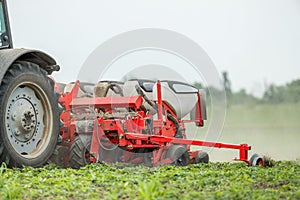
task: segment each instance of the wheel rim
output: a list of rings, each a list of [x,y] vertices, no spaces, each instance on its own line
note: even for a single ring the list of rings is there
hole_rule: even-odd
[[[180,157],[176,160],[176,165],[180,166],[184,166],[184,158],[182,156]]]
[[[260,158],[257,160],[257,164],[255,165],[262,167],[264,166],[264,162],[262,158]]]
[[[49,100],[46,94],[42,88],[35,83],[31,82],[23,82],[15,87],[11,93],[8,99],[5,114],[5,121],[6,131],[7,137],[11,145],[18,154],[24,157],[29,158],[34,158],[39,156],[48,146],[50,141],[52,130],[53,123],[52,108]]]

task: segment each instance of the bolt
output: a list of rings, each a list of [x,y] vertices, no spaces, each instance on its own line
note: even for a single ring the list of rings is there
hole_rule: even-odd
[[[15,112],[12,116],[12,120],[15,121],[16,120],[16,116]]]
[[[20,135],[20,131],[17,129],[16,128],[14,133],[17,137],[18,136]]]
[[[28,139],[30,138],[30,134],[25,134],[25,138]]]

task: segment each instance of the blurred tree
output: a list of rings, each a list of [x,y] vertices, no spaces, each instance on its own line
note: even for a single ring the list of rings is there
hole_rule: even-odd
[[[296,103],[300,102],[300,78],[284,85],[278,86],[271,84],[265,92],[261,99],[257,98],[252,95],[247,93],[245,89],[241,89],[240,91],[236,92],[231,92],[231,85],[228,76],[227,72],[223,72],[223,77],[224,87],[227,97],[227,106],[231,105],[242,104],[247,104],[268,103],[272,104],[287,103]],[[207,100],[210,101],[210,93],[218,94],[222,92],[215,88],[210,86],[205,88],[201,83],[193,83],[194,86],[199,89],[206,89],[207,96]]]
[[[199,82],[196,82],[192,85],[195,87],[199,89],[204,89],[203,85]]]
[[[228,77],[228,73],[229,72],[225,71],[222,73],[223,77],[223,83],[225,91],[229,93],[232,93],[231,88],[231,82]]]
[[[227,102],[227,106],[229,106],[230,105],[232,100],[232,96],[231,83],[228,77],[228,75],[227,71],[225,71],[222,73],[223,79],[223,84],[226,95]]]
[[[300,79],[296,79],[298,80],[295,80],[282,86],[276,86],[273,84],[271,84],[267,90],[265,92],[263,98],[263,102],[268,103],[276,104],[279,103],[295,103],[300,102]]]
[[[254,104],[259,103],[259,99],[250,94],[247,94],[246,90],[244,89],[239,90],[241,91],[232,94],[231,103],[232,104]]]
[[[289,97],[289,101],[293,103],[295,103],[300,102],[300,79],[299,79],[292,81],[293,82],[287,84],[288,91],[287,92],[287,96]]]

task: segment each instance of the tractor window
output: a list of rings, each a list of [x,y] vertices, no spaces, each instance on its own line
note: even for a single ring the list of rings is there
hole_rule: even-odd
[[[3,9],[2,2],[0,2],[0,32],[1,34],[5,32],[6,32],[5,26],[4,15]]]
[[[0,2],[0,37],[1,35],[0,40],[0,46],[2,46],[2,36],[6,31],[5,23],[4,14],[2,2]]]

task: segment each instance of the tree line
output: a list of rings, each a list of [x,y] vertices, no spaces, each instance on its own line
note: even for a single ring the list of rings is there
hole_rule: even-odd
[[[294,80],[283,85],[276,86],[275,84],[272,84],[266,88],[266,90],[261,98],[256,97],[249,93],[247,93],[245,89],[242,89],[237,92],[233,92],[231,89],[231,82],[229,79],[227,71],[222,73],[223,80],[223,84],[226,95],[228,106],[232,105],[243,104],[273,104],[292,103],[296,103],[300,102],[300,79]],[[218,92],[218,89],[208,86],[210,87],[205,88],[207,93],[207,98],[210,98],[209,91],[213,90]],[[203,88],[202,83],[197,82],[193,85],[198,88]]]

